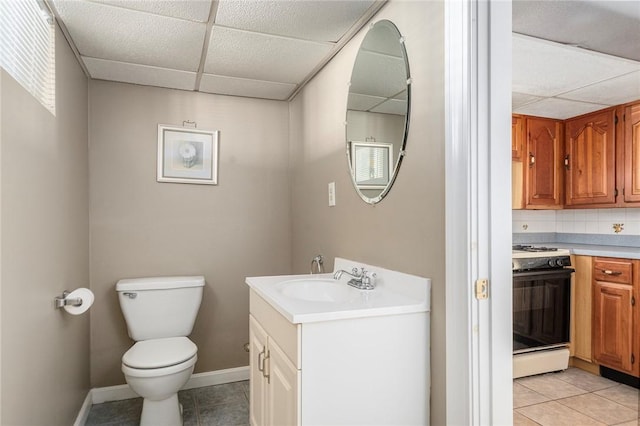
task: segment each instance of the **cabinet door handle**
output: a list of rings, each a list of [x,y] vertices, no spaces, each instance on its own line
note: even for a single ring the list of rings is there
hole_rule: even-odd
[[[567,154],[564,159],[564,164],[565,168],[567,171],[570,170],[570,163],[569,158],[570,160],[570,156],[571,155]]]
[[[263,359],[263,378],[264,376],[267,380],[267,383],[270,384],[270,372],[271,371],[267,372],[267,367],[268,369],[270,362],[268,365],[267,362],[270,358],[270,352],[266,352],[266,354]]]
[[[530,152],[529,155],[529,167],[533,167],[533,166],[535,163],[535,156],[534,154]]]
[[[604,274],[608,275],[612,275],[615,276],[620,275],[623,273],[620,271],[615,271],[603,269],[601,270]]]
[[[264,375],[264,363],[265,359],[263,358],[265,355],[266,351],[266,347],[263,347],[263,351],[261,351],[258,355],[258,370],[263,373],[263,377]]]

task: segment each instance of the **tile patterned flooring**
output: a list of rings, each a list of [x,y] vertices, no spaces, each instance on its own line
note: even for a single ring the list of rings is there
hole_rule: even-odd
[[[183,414],[184,426],[249,426],[249,381],[243,381],[226,384],[185,390],[178,392],[179,400],[183,407]],[[119,401],[109,402],[93,405],[85,426],[138,426],[142,407],[142,398],[135,398]]]
[[[603,425],[640,426],[639,406],[640,402],[640,390],[597,376],[576,368],[569,368],[563,372],[527,377],[514,380],[513,388],[514,400],[514,425],[521,426],[540,425],[544,426]]]
[[[513,384],[514,404],[514,426],[554,426],[599,425],[640,426],[639,406],[640,402],[640,392],[636,389],[586,372],[575,368],[570,368],[566,371],[516,379]],[[239,382],[180,391],[179,399],[183,407],[184,426],[249,426],[249,381]],[[92,405],[86,426],[138,426],[142,405],[142,398],[124,400]]]

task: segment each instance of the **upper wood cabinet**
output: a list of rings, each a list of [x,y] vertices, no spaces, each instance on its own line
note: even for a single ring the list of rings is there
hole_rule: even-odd
[[[525,192],[525,198],[526,208],[540,208],[553,209],[562,208],[563,203],[562,194],[562,151],[561,147],[562,137],[562,129],[561,122],[556,120],[534,117],[526,117],[525,128],[526,139]]]
[[[512,160],[518,161],[522,161],[522,156],[524,141],[524,117],[517,115],[512,115]]]
[[[608,109],[566,121],[565,159],[566,177],[566,193],[565,206],[602,204],[614,204],[616,200],[615,161],[615,109]]]
[[[624,157],[624,178],[623,197],[625,202],[640,202],[640,103],[626,107],[624,115],[624,145],[623,149]]]

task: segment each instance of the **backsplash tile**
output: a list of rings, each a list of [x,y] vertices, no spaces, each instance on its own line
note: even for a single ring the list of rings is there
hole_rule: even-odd
[[[640,236],[640,208],[617,208],[617,209],[551,210],[513,210],[512,224],[514,233],[546,233],[550,232],[574,234],[628,235]],[[621,224],[620,231],[616,234],[614,224]]]

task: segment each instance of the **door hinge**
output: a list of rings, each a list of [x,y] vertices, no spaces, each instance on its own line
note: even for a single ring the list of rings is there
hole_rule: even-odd
[[[618,190],[616,187],[614,190],[614,195],[616,198],[619,194]]]
[[[636,300],[635,302],[635,298],[633,295],[631,298],[631,305],[634,306],[635,306]]]
[[[634,354],[631,354],[631,364],[634,364],[635,362],[635,358]]]
[[[617,125],[619,120],[617,115],[616,114],[614,120],[614,124],[615,124]]]
[[[481,300],[487,299],[488,298],[489,286],[489,280],[487,279],[478,279],[475,283],[475,295],[476,299]]]

